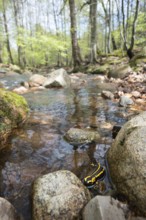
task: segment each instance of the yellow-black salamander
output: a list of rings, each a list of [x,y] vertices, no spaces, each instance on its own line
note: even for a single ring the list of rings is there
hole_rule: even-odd
[[[100,164],[99,162],[97,165],[91,165],[96,167],[95,168],[95,169],[92,174],[87,176],[87,177],[84,178],[84,184],[89,188],[93,186],[96,182],[97,181],[99,181],[103,179],[105,175],[105,170]]]

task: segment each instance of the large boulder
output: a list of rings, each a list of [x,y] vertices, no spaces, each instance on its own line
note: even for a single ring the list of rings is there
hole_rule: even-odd
[[[122,205],[119,201],[114,199],[109,196],[97,196],[90,200],[89,202],[85,207],[82,214],[83,218],[83,220],[126,220],[125,217],[124,211],[121,209]],[[121,204],[121,208],[120,206]]]
[[[24,219],[20,216],[18,214],[13,206],[5,199],[4,198],[0,198],[0,219],[3,220],[22,220]]]
[[[47,82],[47,78],[39,74],[35,74],[31,76],[29,80],[29,86],[32,87],[42,86],[45,82],[46,80]]]
[[[49,75],[47,80],[44,84],[43,86],[47,88],[56,87],[70,87],[71,83],[71,80],[66,71],[62,68],[54,71],[50,74]]]
[[[69,171],[64,170],[60,171],[57,171],[43,176],[39,178],[34,182],[33,189],[33,220],[38,220],[43,219],[50,220],[54,220],[58,219],[63,220],[67,219],[71,220],[76,219],[76,220],[80,219],[81,215],[81,211],[83,208],[91,198],[88,190],[76,176],[72,173]]]
[[[144,112],[139,115],[133,118],[129,121],[122,127],[107,154],[107,158],[109,166],[111,176],[112,180],[116,187],[118,192],[126,196],[130,203],[135,207],[143,214],[146,216],[146,112]]]
[[[26,120],[29,110],[28,111],[28,106],[26,101],[23,97],[18,95],[13,92],[10,92],[3,89],[0,89],[0,149],[2,149],[3,148],[8,136],[9,136],[12,131],[12,129],[16,128],[19,125]]]
[[[109,78],[113,77],[111,78],[123,78],[129,74],[132,70],[130,66],[125,64],[126,65],[121,65],[120,67],[119,65],[116,67],[112,67],[114,68],[110,69],[108,76]]]
[[[100,138],[100,137],[99,133],[94,131],[90,129],[84,129],[74,128],[70,128],[65,135],[65,138],[69,143],[74,144],[79,144],[90,143],[94,141],[97,142]]]

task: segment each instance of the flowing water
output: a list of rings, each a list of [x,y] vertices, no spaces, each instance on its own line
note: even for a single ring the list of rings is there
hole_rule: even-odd
[[[126,120],[128,112],[123,108],[118,107],[118,103],[103,99],[100,94],[101,89],[99,89],[93,76],[85,76],[86,86],[82,85],[75,89],[49,89],[31,92],[24,95],[28,102],[31,110],[29,117],[25,125],[14,133],[10,140],[6,149],[1,152],[0,161],[0,188],[1,196],[9,200],[24,217],[27,220],[31,220],[31,194],[33,181],[38,177],[44,174],[63,169],[71,170],[73,172],[81,179],[86,175],[90,163],[95,160],[99,161],[103,165],[105,165],[105,153],[110,146],[112,141],[112,126],[116,124],[122,125]],[[80,128],[91,127],[101,134],[101,139],[97,144],[93,143],[76,148],[64,140],[64,134],[72,127],[82,127]],[[19,76],[21,77],[2,77],[1,80],[8,88],[12,88],[28,77]]]

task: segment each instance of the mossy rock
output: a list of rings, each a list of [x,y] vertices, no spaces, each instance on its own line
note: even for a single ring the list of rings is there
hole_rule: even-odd
[[[145,63],[146,65],[146,55],[145,57],[140,55],[137,55],[131,59],[130,64],[132,67],[140,67],[141,66],[142,67]]]
[[[10,68],[11,70],[17,73],[22,74],[22,71],[20,67],[16,65],[11,65]]]
[[[106,65],[92,65],[88,66],[88,68],[86,72],[89,73],[94,74],[98,74],[107,75],[109,68],[110,68],[108,64],[104,64]]]
[[[11,134],[12,130],[21,124],[25,121],[28,115],[29,109],[28,110],[28,105],[25,99],[21,96],[9,91],[3,90],[5,89],[0,89],[0,149],[2,149],[7,140],[8,136]]]
[[[146,61],[146,47],[143,47],[139,52],[135,53],[135,56],[130,60],[130,64],[132,67],[141,66],[139,65],[143,66],[144,63],[145,65]]]
[[[126,64],[118,66],[113,66],[110,70],[108,76],[109,78],[113,77],[111,78],[124,78],[126,76],[131,72],[132,72],[132,70],[130,66]]]

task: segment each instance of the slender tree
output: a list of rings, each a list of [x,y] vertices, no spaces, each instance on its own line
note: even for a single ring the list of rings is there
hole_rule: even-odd
[[[13,62],[14,64],[13,59],[11,51],[10,42],[9,36],[8,25],[6,13],[6,9],[5,0],[2,0],[3,14],[4,26],[6,37],[6,45],[9,58],[10,61],[13,65]]]
[[[90,0],[90,17],[89,15],[90,21],[90,63],[94,63],[97,62],[97,0]]]
[[[138,16],[139,8],[139,0],[136,0],[135,5],[134,20],[133,18],[132,26],[131,37],[130,44],[128,47],[127,31],[128,25],[126,24],[125,11],[124,4],[124,0],[122,0],[122,8],[121,6],[123,21],[123,34],[124,48],[127,52],[128,57],[131,59],[134,55],[133,48],[134,48],[135,38],[136,28],[136,24]],[[129,12],[128,13],[129,15]],[[128,18],[127,19],[128,21]]]
[[[76,17],[76,13],[75,0],[69,0],[69,4],[70,14],[71,27],[70,32],[71,30],[72,47],[72,54],[74,66],[75,68],[80,66],[82,61],[79,47],[77,37],[77,32]]]

